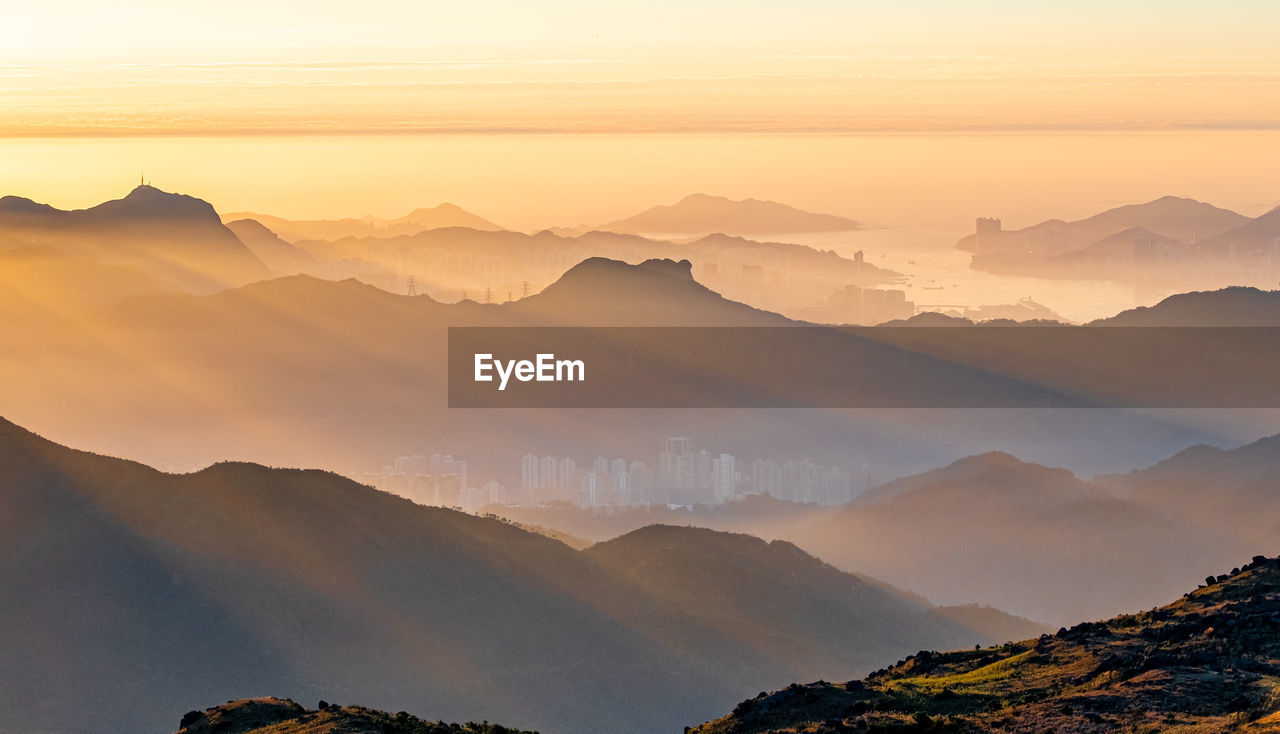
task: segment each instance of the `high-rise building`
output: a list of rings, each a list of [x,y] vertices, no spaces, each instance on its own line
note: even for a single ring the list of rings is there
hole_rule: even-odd
[[[577,466],[575,460],[568,457],[560,459],[558,476],[559,480],[558,488],[559,492],[557,498],[563,500],[573,499],[569,492],[577,487]]]
[[[548,455],[542,457],[540,461],[539,472],[539,487],[548,490],[553,490],[559,487],[560,483],[558,475],[559,463],[555,457]],[[549,491],[548,494],[555,494]]]
[[[737,496],[737,483],[736,458],[730,454],[722,453],[712,461],[712,500],[716,503],[722,503],[730,500]]]
[[[530,451],[521,458],[521,485],[530,503],[537,504],[541,503],[540,491],[541,487],[540,462],[538,457]]]
[[[685,437],[673,437],[665,440],[660,450],[657,482],[659,486],[666,490],[690,490],[696,485],[696,457],[691,440]]]
[[[593,507],[599,505],[599,475],[593,470],[585,473],[582,478],[580,499],[579,502],[582,506]]]
[[[429,473],[428,459],[422,455],[400,456],[393,460],[394,473],[407,475],[424,474]]]

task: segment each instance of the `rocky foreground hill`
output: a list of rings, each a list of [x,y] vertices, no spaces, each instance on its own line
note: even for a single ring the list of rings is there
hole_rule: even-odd
[[[1258,556],[1245,566],[1213,579],[1174,603],[1145,612],[1074,626],[1036,639],[994,647],[944,653],[923,651],[858,682],[797,684],[741,702],[729,716],[692,728],[692,734],[822,734],[838,732],[1243,732],[1280,732],[1280,560]]]
[[[392,714],[357,706],[342,706],[321,701],[317,710],[309,710],[291,700],[267,697],[233,701],[206,710],[189,712],[181,720],[179,734],[347,734],[357,732],[364,734],[537,734],[495,724],[470,722],[463,724],[423,720],[404,712]]]

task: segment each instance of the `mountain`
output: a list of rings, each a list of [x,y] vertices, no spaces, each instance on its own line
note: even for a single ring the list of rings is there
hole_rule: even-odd
[[[941,441],[961,455],[990,445],[952,417],[913,421],[909,431],[865,416],[854,422],[838,411],[738,411],[731,416],[713,411],[587,410],[550,423],[529,412],[515,412],[496,422],[492,412],[447,409],[447,335],[450,326],[784,326],[794,322],[718,295],[693,278],[689,264],[673,261],[627,265],[590,259],[538,295],[505,304],[443,303],[428,296],[399,296],[353,280],[328,281],[302,275],[281,278],[209,295],[143,296],[99,310],[61,328],[38,328],[21,319],[4,322],[0,381],[11,388],[0,395],[0,413],[90,449],[164,465],[203,464],[229,457],[280,465],[320,466],[357,476],[379,469],[388,459],[432,447],[468,458],[489,478],[519,488],[519,457],[527,452],[645,458],[664,436],[690,434],[742,457],[805,458],[828,465],[874,462],[882,476],[919,471]],[[1061,337],[988,328],[981,338],[959,339],[920,329],[880,330],[836,344],[828,361],[798,365],[823,381],[854,369],[866,374],[856,387],[870,400],[909,388],[937,401],[1042,394],[1054,390],[1121,402],[1145,364],[1165,365],[1160,349],[1183,349],[1181,342],[1145,346],[1133,362],[1111,358],[1080,365],[1052,357],[1038,361],[1018,358],[1028,340],[1057,345]],[[710,388],[760,396],[776,382],[751,369],[751,360],[734,361],[729,369],[709,350],[646,342],[640,332],[619,347],[637,363],[678,358],[683,369],[704,371]],[[1027,445],[1032,435],[1046,437],[1043,421],[1027,413],[1024,425],[1009,430],[1010,418],[989,415],[981,420],[1004,424],[1012,446]],[[1191,430],[1177,434],[1159,427],[1153,458],[1215,436]],[[1199,380],[1199,375],[1166,370],[1138,384],[1157,391]],[[1137,437],[1115,444],[1109,471],[1133,466],[1128,454]],[[879,356],[902,356],[893,370],[858,367]],[[1106,426],[1134,426],[1144,420],[1098,414]],[[789,364],[780,366],[778,380],[788,379]],[[94,365],[93,381],[82,378],[88,364]],[[658,371],[633,370],[636,380]]]
[[[1145,327],[1168,326],[1239,327],[1246,326],[1269,327],[1280,326],[1280,291],[1268,291],[1250,287],[1231,287],[1214,291],[1200,291],[1173,295],[1150,307],[1139,307],[1124,311],[1112,317],[1091,322],[1091,326],[1124,326]]]
[[[997,641],[1022,639],[1040,634],[1047,630],[1045,625],[1003,611],[986,605],[970,604],[934,607],[934,612],[943,617],[952,620],[980,633],[984,638]]]
[[[778,315],[729,300],[700,284],[692,277],[692,264],[687,260],[678,261],[651,259],[635,265],[597,257],[585,260],[567,271],[561,278],[541,292],[511,304],[510,309],[517,317],[530,322],[623,325],[636,322],[638,314],[645,324],[675,324],[691,326],[735,324],[740,325],[779,326],[795,323]]]
[[[484,509],[523,525],[546,527],[596,542],[612,539],[651,525],[693,526],[772,539],[786,535],[788,531],[812,524],[817,518],[834,512],[835,508],[806,503],[782,501],[766,494],[751,494],[720,504],[703,504],[692,506],[655,505],[618,508],[610,513],[598,513],[591,509],[565,503],[538,505],[497,505]]]
[[[393,714],[357,706],[342,706],[321,701],[317,710],[309,710],[291,700],[274,698],[258,698],[233,701],[201,711],[192,711],[183,717],[179,734],[346,734],[354,731],[363,734],[534,734],[496,724],[469,722],[465,724],[425,721],[404,712]]]
[[[796,685],[741,702],[729,716],[692,728],[691,734],[778,734],[806,732],[927,732],[1066,731],[1086,734],[1121,731],[1274,732],[1280,727],[1280,703],[1273,683],[1280,674],[1280,560],[1259,556],[1230,573],[1206,579],[1206,584],[1173,603],[1147,611],[1061,629],[1055,634],[992,648],[940,653],[924,650],[861,681]]]
[[[856,503],[783,537],[837,567],[891,580],[897,585],[943,604],[988,603],[1023,617],[1055,623],[1113,613],[1120,609],[1148,606],[1167,594],[1189,570],[1215,568],[1256,542],[1183,517],[1155,503],[1141,503],[1112,493],[1107,487],[1079,479],[1067,471],[1024,462],[1006,454],[992,453],[960,460],[944,468],[895,481],[869,491]]]
[[[703,194],[692,194],[671,205],[658,205],[632,216],[603,225],[598,229],[619,232],[669,234],[706,234],[717,233],[747,235],[787,233],[848,231],[861,228],[856,221],[844,217],[807,212],[779,203],[754,199],[736,200]]]
[[[261,223],[252,219],[240,219],[226,222],[226,226],[276,275],[314,274],[319,275],[323,267],[314,257],[282,239]]]
[[[0,678],[0,731],[160,731],[180,704],[278,692],[295,698],[359,700],[388,710],[429,710],[456,720],[499,718],[566,733],[663,731],[727,705],[736,690],[756,689],[819,669],[838,676],[864,672],[911,649],[913,632],[947,646],[983,638],[960,623],[932,617],[927,604],[822,567],[791,547],[664,528],[620,541],[637,558],[664,559],[670,546],[745,549],[734,556],[701,559],[726,575],[700,605],[676,604],[666,594],[686,582],[637,577],[607,547],[589,554],[498,520],[418,505],[326,472],[274,469],[248,463],[221,463],[191,474],[165,474],[135,463],[65,448],[0,420],[0,588],[23,590],[0,596]],[[834,636],[814,619],[780,622],[780,634],[797,644],[791,651],[766,644],[768,628],[741,627],[742,620],[766,620],[773,598],[752,598],[747,583],[788,590],[792,612],[841,604],[860,625],[840,631],[851,654],[824,667],[807,659],[804,635]],[[801,581],[768,578],[784,568],[804,572]],[[740,566],[772,558],[764,569]]]
[[[939,613],[922,600],[826,565],[785,540],[768,542],[752,536],[688,527],[653,525],[587,548],[583,553],[606,568],[661,600],[666,605],[749,643],[755,651],[778,664],[810,671],[809,676],[847,668],[850,661],[891,658],[893,651],[935,639],[989,641],[1010,639],[1013,626],[975,638],[972,628],[953,617]]]
[[[1280,533],[1280,436],[1272,436],[1235,449],[1223,449],[1206,445],[1194,446],[1150,467],[1121,475],[1102,477],[1099,481],[1134,501],[1175,513],[1192,521],[1263,544]]]
[[[491,300],[502,302],[537,291],[583,260],[596,257],[633,262],[654,259],[689,260],[699,280],[731,298],[775,311],[805,302],[824,303],[830,293],[851,284],[867,287],[895,280],[899,274],[874,266],[855,254],[852,258],[802,245],[774,242],[762,242],[724,235],[709,235],[690,242],[678,243],[613,232],[591,231],[570,237],[547,230],[531,234],[447,227],[393,237],[350,237],[334,240],[299,240],[295,244],[326,265],[336,279],[349,275],[391,291],[402,292],[407,277],[414,277],[418,292],[430,293],[441,300],[453,301],[488,293]]]
[[[894,480],[867,491],[857,498],[857,504],[866,505],[884,502],[913,491],[946,489],[979,486],[985,491],[997,491],[1015,493],[1028,486],[1036,486],[1038,492],[1046,492],[1071,498],[1084,497],[1087,493],[1087,487],[1068,470],[1023,462],[1005,452],[989,452],[979,455],[963,458],[945,467],[920,474]]]
[[[956,245],[961,249],[985,253],[1014,250],[1027,250],[1042,255],[1057,255],[1084,249],[1108,237],[1132,228],[1143,228],[1159,236],[1186,243],[1216,235],[1251,221],[1243,215],[1188,198],[1166,196],[1146,203],[1120,206],[1084,219],[1069,222],[1053,219],[1022,229],[966,236]]]
[[[439,445],[487,466],[503,482],[512,481],[501,472],[528,449],[529,435],[579,450],[616,452],[669,430],[660,414],[590,412],[573,421],[531,429],[532,414],[494,426],[491,412],[447,411],[447,335],[449,326],[710,326],[787,325],[787,319],[721,298],[688,277],[688,263],[613,264],[590,261],[538,296],[509,304],[441,303],[426,296],[398,296],[353,280],[331,281],[295,275],[207,296],[172,295],[133,299],[95,313],[71,328],[32,333],[21,323],[12,326],[20,331],[6,342],[0,377],[10,387],[0,399],[0,409],[24,422],[103,452],[145,458],[159,464],[203,464],[228,456],[275,464],[324,466],[357,475],[395,455],[415,453],[415,447]],[[734,424],[763,438],[778,419],[763,414]],[[84,380],[81,366],[94,364],[94,380]],[[720,423],[712,414],[685,424]]]
[[[331,220],[293,220],[250,212],[236,212],[225,215],[224,221],[251,219],[259,222],[288,242],[293,243],[303,240],[334,240],[351,237],[391,237],[416,234],[428,230],[455,227],[495,231],[503,228],[447,202],[430,208],[419,208],[400,218],[385,219],[372,216]]]
[[[193,197],[165,192],[145,184],[132,190],[126,197],[82,210],[64,211],[15,197],[0,198],[0,241],[12,247],[39,247],[60,258],[71,268],[87,262],[97,267],[127,270],[133,278],[150,278],[190,292],[210,292],[270,277],[267,267],[221,222],[211,204]]]
[[[1183,247],[1184,243],[1177,239],[1156,233],[1144,227],[1136,226],[1124,229],[1107,236],[1082,249],[1072,251],[1058,256],[1063,264],[1074,264],[1107,259],[1127,259],[1131,261],[1140,256],[1141,249],[1169,252],[1175,251]]]
[[[1276,207],[1255,219],[1242,223],[1235,227],[1198,242],[1194,248],[1197,253],[1218,255],[1239,256],[1246,254],[1260,256],[1265,260],[1273,261],[1280,252],[1276,243],[1280,236],[1280,207]]]

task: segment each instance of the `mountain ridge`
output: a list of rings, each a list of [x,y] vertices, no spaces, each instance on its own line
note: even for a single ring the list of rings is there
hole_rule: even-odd
[[[270,270],[222,223],[211,203],[195,197],[167,192],[145,184],[132,189],[126,196],[84,209],[63,210],[15,197],[6,197],[7,204],[0,208],[0,236],[18,244],[29,243],[47,245],[57,253],[56,264],[84,262],[136,271],[140,275],[157,278],[188,291],[208,293],[270,277]]]
[[[834,215],[810,213],[781,203],[755,199],[732,200],[726,197],[695,193],[689,195],[670,205],[657,205],[632,216],[601,225],[599,229],[621,232],[703,234],[720,233],[734,235],[811,232],[844,231],[860,229],[860,225],[854,220]]]
[[[1144,203],[1121,205],[1082,219],[1068,221],[1053,218],[1018,230],[1003,230],[980,244],[978,235],[972,234],[961,239],[957,244],[960,249],[983,253],[1020,248],[1031,244],[1037,248],[1051,246],[1055,250],[1050,255],[1082,250],[1123,230],[1139,227],[1183,243],[1221,233],[1251,221],[1247,216],[1190,198],[1168,195]]]
[[[793,686],[741,702],[730,715],[692,728],[692,734],[831,734],[843,732],[923,732],[1068,731],[1086,734],[1119,731],[1275,732],[1280,726],[1280,703],[1272,683],[1280,672],[1280,559],[1255,556],[1250,562],[1212,578],[1179,600],[1144,612],[1061,628],[1056,634],[991,648],[941,653],[923,650],[862,680]]]
[[[306,240],[334,240],[349,237],[380,237],[410,235],[429,230],[445,227],[465,227],[479,230],[500,231],[504,228],[451,203],[445,202],[433,207],[419,207],[400,217],[387,219],[369,215],[356,218],[300,220],[247,211],[227,213],[223,221],[252,219],[261,223],[290,243]]]

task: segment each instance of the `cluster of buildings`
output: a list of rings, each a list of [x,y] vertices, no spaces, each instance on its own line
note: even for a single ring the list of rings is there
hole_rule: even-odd
[[[808,460],[790,460],[780,463],[767,459],[758,459],[751,462],[750,487],[755,494],[769,494],[779,500],[801,503],[814,503],[822,505],[840,505],[848,502],[867,488],[869,480],[863,466],[856,477],[847,470],[839,467],[827,467]]]
[[[573,458],[526,453],[521,460],[521,485],[526,503],[538,505],[553,502],[564,502],[589,507],[613,505],[622,506],[651,504],[652,474],[644,462],[598,456],[588,465],[579,466]]]
[[[492,504],[504,504],[507,500],[504,486],[495,481],[488,481],[477,487],[469,484],[467,462],[446,454],[433,453],[429,456],[415,455],[398,457],[379,472],[368,474],[363,477],[364,482],[381,490],[405,497],[423,505],[457,508],[470,511]]]
[[[905,290],[866,288],[851,284],[835,290],[828,296],[826,319],[833,323],[843,324],[874,325],[896,320],[912,318],[916,311],[916,304],[908,300]]]
[[[412,455],[398,457],[378,471],[359,477],[366,484],[422,504],[474,511],[492,505],[541,505],[564,503],[589,508],[615,508],[652,505],[719,505],[750,494],[767,494],[784,501],[836,505],[847,503],[869,485],[865,467],[853,473],[841,467],[820,465],[806,459],[778,462],[764,457],[742,462],[731,453],[707,451],[686,437],[670,437],[660,443],[656,463],[599,456],[583,464],[570,457],[526,453],[520,460],[520,486],[509,488],[494,479],[473,485],[468,475],[468,462],[448,454]]]
[[[731,454],[698,448],[688,437],[670,437],[661,442],[655,466],[619,458],[596,457],[590,464],[579,464],[573,458],[527,453],[521,458],[521,485],[524,501],[532,505],[565,502],[584,507],[721,504],[748,494],[768,494],[785,501],[838,505],[848,502],[866,487],[865,471],[858,479],[842,468],[822,466],[807,460],[781,462],[758,458],[746,465]]]

